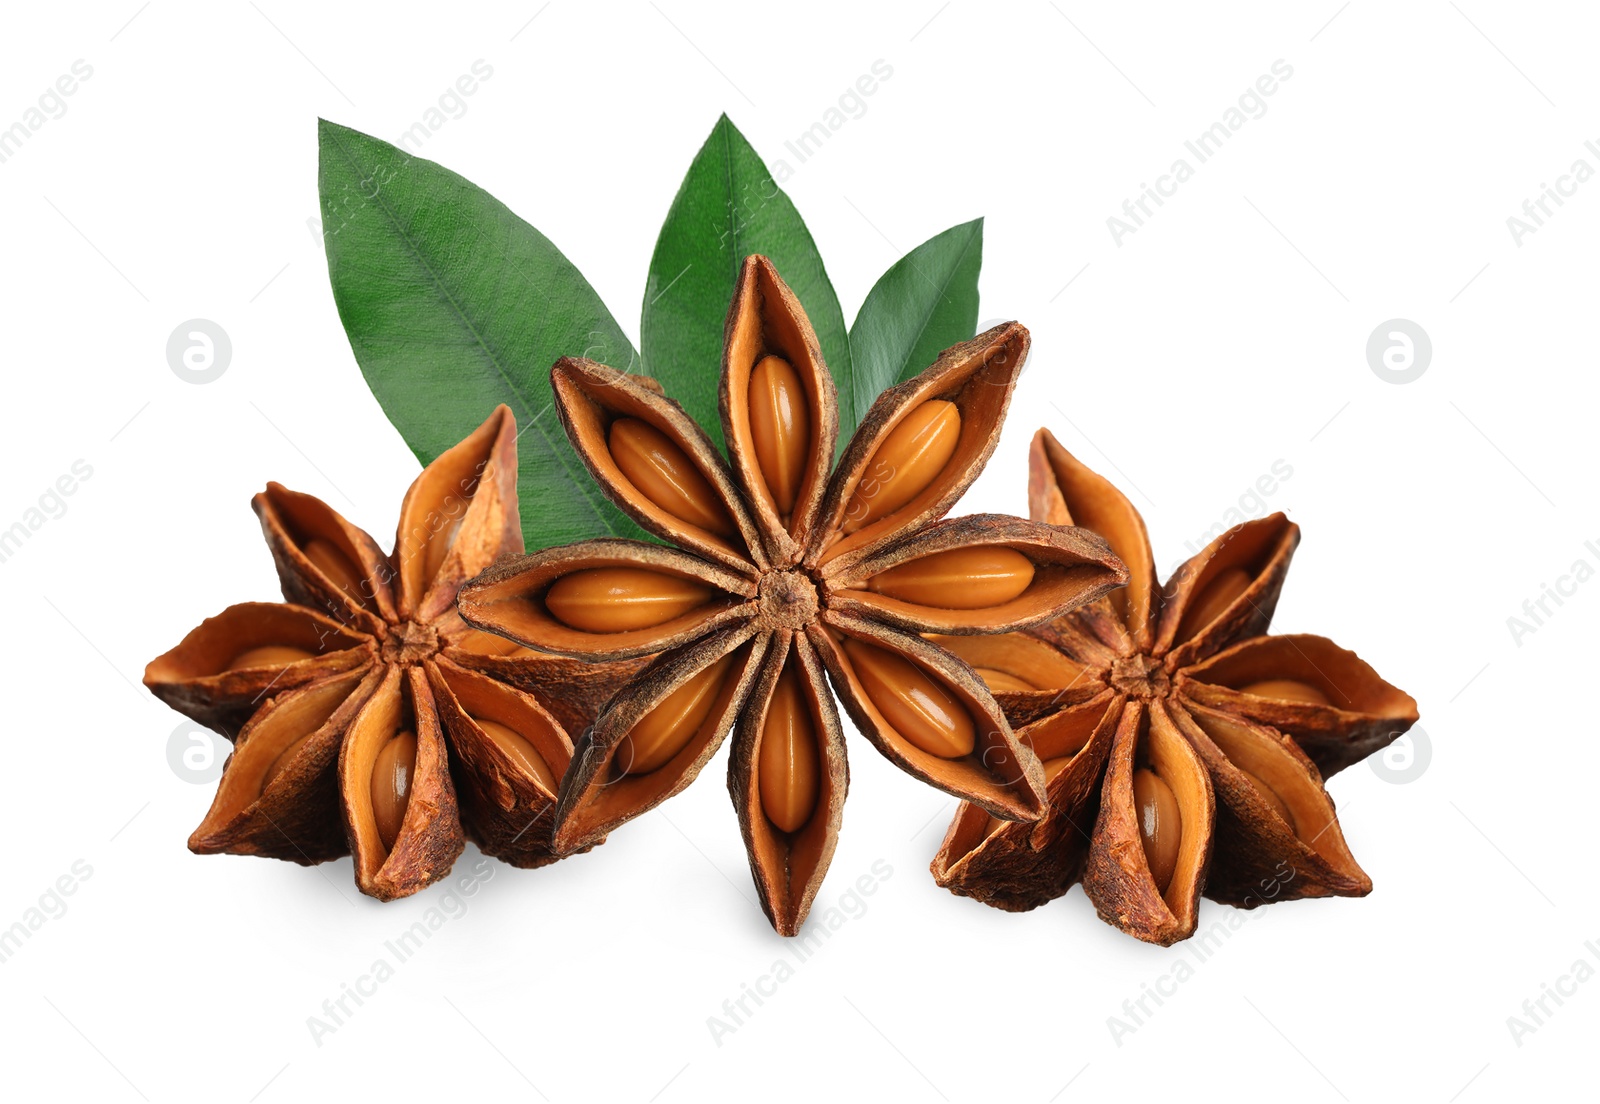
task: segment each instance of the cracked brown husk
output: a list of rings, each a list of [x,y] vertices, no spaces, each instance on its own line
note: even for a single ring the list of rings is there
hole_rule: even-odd
[[[1281,513],[1232,527],[1158,586],[1144,520],[1121,493],[1040,429],[1030,451],[1029,503],[1034,520],[1082,525],[1104,535],[1131,571],[1127,589],[1018,633],[944,642],[981,670],[1047,771],[1050,814],[1035,825],[999,824],[970,803],[959,810],[931,867],[938,884],[1005,910],[1026,911],[1063,894],[1079,879],[1103,920],[1142,940],[1167,945],[1194,934],[1199,896],[1247,908],[1306,897],[1366,895],[1372,884],[1348,849],[1323,779],[1392,742],[1417,720],[1416,702],[1350,652],[1317,635],[1265,636],[1300,532]]]
[[[470,624],[559,656],[612,659],[662,653],[614,698],[581,741],[559,793],[553,841],[558,852],[584,846],[686,788],[734,729],[728,780],[762,907],[780,934],[798,931],[834,852],[848,778],[842,727],[824,673],[858,727],[893,764],[997,817],[1032,822],[1045,812],[1043,777],[1034,754],[1019,743],[991,694],[969,667],[919,635],[1008,632],[1096,598],[1127,579],[1105,542],[1086,531],[988,515],[941,520],[990,457],[1029,343],[1024,327],[1007,323],[946,351],[924,372],[878,397],[830,475],[838,426],[834,385],[802,306],[765,257],[746,258],[725,326],[719,413],[731,463],[655,382],[585,360],[563,359],[551,370],[557,408],[571,441],[605,493],[647,530],[677,547],[618,540],[588,541],[502,563],[462,588],[459,609]],[[941,572],[967,570],[1001,576],[997,591],[939,585]],[[926,604],[930,587],[965,609]]]
[[[642,659],[598,666],[539,654],[465,625],[454,608],[459,585],[501,557],[523,552],[517,504],[516,421],[502,405],[473,434],[426,466],[403,499],[395,550],[386,555],[371,537],[314,497],[271,484],[252,501],[277,568],[285,602],[237,604],[208,619],[145,669],[144,683],[162,701],[235,742],[210,810],[188,843],[195,853],[252,854],[314,864],[353,853],[356,883],[362,892],[386,900],[409,895],[445,875],[469,837],[486,853],[527,868],[555,861],[548,836],[556,786],[572,755],[569,735],[590,723],[615,683],[643,666]]]

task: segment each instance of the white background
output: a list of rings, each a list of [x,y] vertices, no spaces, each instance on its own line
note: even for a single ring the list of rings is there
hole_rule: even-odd
[[[1600,941],[1589,785],[1599,767],[1590,697],[1600,584],[1586,583],[1518,644],[1506,622],[1581,559],[1600,566],[1592,483],[1598,182],[1589,182],[1519,245],[1506,222],[1600,138],[1595,17],[1578,6],[1372,3],[1237,6],[1226,15],[1141,5],[919,3],[879,12],[861,5],[517,4],[494,10],[123,0],[70,13],[35,4],[10,13],[0,74],[0,127],[17,120],[79,58],[94,74],[0,171],[6,357],[0,529],[18,520],[77,459],[94,474],[0,571],[6,620],[2,928],[82,859],[93,872],[0,970],[0,1042],[7,1096],[208,1101],[452,1097],[649,1100],[869,1098],[1026,1100],[1261,1095],[1289,1085],[1300,1100],[1495,1100],[1589,1084],[1600,984],[1585,983],[1518,1045],[1507,1024]],[[143,664],[228,603],[275,597],[275,577],[247,500],[270,478],[318,495],[387,542],[416,464],[367,391],[337,319],[315,234],[317,115],[396,141],[479,58],[494,74],[421,151],[487,188],[555,239],[634,337],[649,252],[686,166],[724,109],[774,167],[815,235],[848,317],[897,256],[952,223],[986,215],[982,318],[1021,318],[1037,339],[1000,451],[963,508],[1024,511],[1025,447],[1040,423],[1125,488],[1147,518],[1165,571],[1279,459],[1294,472],[1261,507],[1287,510],[1305,532],[1274,629],[1329,634],[1418,698],[1433,759],[1417,781],[1394,785],[1363,763],[1331,781],[1348,841],[1377,887],[1369,899],[1293,903],[1259,911],[1133,1032],[1115,1039],[1107,1021],[1193,953],[1146,946],[1099,922],[1080,890],[1028,915],[1007,915],[938,890],[925,870],[955,803],[892,769],[855,735],[846,828],[812,922],[879,862],[892,872],[814,955],[720,1042],[707,1021],[793,954],[756,908],[720,758],[690,790],[590,855],[531,873],[493,864],[466,907],[319,1046],[307,1025],[445,892],[383,906],[356,893],[348,859],[317,869],[185,850],[213,791],[170,770],[165,745],[181,719],[137,686]],[[1294,76],[1146,225],[1117,245],[1105,223],[1281,58]],[[1399,316],[1426,328],[1435,352],[1425,376],[1401,387],[1377,378],[1363,351],[1375,326]],[[222,379],[195,387],[167,367],[167,335],[195,316],[224,326],[235,352]],[[803,165],[784,149],[880,58],[894,70],[865,107]],[[1234,915],[1207,901],[1202,926]]]

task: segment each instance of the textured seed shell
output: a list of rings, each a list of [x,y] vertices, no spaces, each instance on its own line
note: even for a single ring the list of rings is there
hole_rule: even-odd
[[[390,560],[366,532],[350,523],[321,500],[272,482],[251,500],[278,571],[283,596],[287,601],[323,612],[351,628],[372,632],[397,619],[392,584],[394,571]],[[352,600],[312,563],[303,550],[304,542],[320,538],[337,547],[363,581],[361,601]]]
[[[1106,686],[1099,671],[1075,661],[1057,648],[1029,632],[1013,632],[1004,634],[959,636],[926,634],[927,639],[974,668],[990,668],[1019,677],[1040,688],[1026,691],[1001,691],[988,686],[1015,729],[1060,708],[1080,704],[1104,693]]]
[[[1365,896],[1373,887],[1370,879],[1356,862],[1342,834],[1332,802],[1312,761],[1286,736],[1204,707],[1174,708],[1171,715],[1207,765],[1217,799],[1216,849],[1204,892],[1208,898],[1250,909],[1277,901],[1326,896]],[[1286,825],[1241,771],[1247,771],[1271,787],[1291,811],[1296,825]]]
[[[1416,699],[1382,679],[1370,665],[1326,638],[1313,635],[1262,636],[1244,641],[1180,672],[1179,690],[1187,700],[1275,728],[1294,738],[1326,778],[1382,748],[1407,731],[1419,719]],[[1237,688],[1270,679],[1294,679],[1322,688],[1332,703],[1331,707],[1276,700],[1243,693]]]
[[[524,550],[517,496],[516,422],[508,407],[500,404],[484,423],[464,440],[439,455],[413,482],[402,502],[393,558],[397,573],[396,602],[400,617],[430,621],[451,609],[458,586],[504,556],[518,555]],[[426,577],[431,541],[446,539],[452,526],[457,530],[433,578]]]
[[[884,391],[868,410],[840,460],[821,504],[818,522],[808,541],[804,562],[812,568],[826,561],[836,574],[850,571],[850,561],[870,556],[895,539],[943,516],[979,475],[998,442],[997,428],[1004,418],[1016,380],[1027,357],[1030,338],[1025,327],[1011,321],[943,351],[933,365],[914,378]],[[931,398],[954,402],[961,415],[961,430],[955,453],[935,481],[902,508],[836,541],[851,499],[881,443],[912,410]]]
[[[1270,623],[1301,531],[1280,512],[1230,528],[1176,571],[1165,586],[1166,599],[1159,619],[1153,654],[1165,657],[1169,671],[1187,666],[1238,641],[1263,634]],[[1187,608],[1217,575],[1232,568],[1244,569],[1253,579],[1247,588],[1221,615],[1186,640],[1176,639]]]
[[[679,404],[638,382],[638,378],[589,360],[565,357],[555,363],[551,375],[556,408],[572,444],[605,494],[648,532],[699,553],[735,571],[749,574],[752,565],[763,570],[770,563],[756,524],[742,500],[732,476],[715,447]],[[635,417],[655,427],[679,447],[709,482],[743,538],[735,542],[670,515],[640,494],[616,465],[607,442],[607,428],[616,417]]]
[[[754,616],[755,584],[750,578],[675,549],[629,540],[597,539],[500,561],[461,589],[457,606],[466,623],[544,652],[578,658],[628,658],[667,650]],[[557,580],[577,571],[618,566],[641,568],[709,584],[722,592],[703,606],[651,628],[611,633],[588,633],[563,624],[545,608],[543,597]]]
[[[421,667],[389,667],[381,684],[350,723],[339,758],[339,782],[357,884],[362,892],[384,901],[412,894],[446,875],[465,844],[443,736],[433,698]],[[382,746],[401,728],[410,728],[417,736],[417,752],[404,819],[393,849],[386,852],[379,837],[372,806],[371,781],[374,763]]]
[[[920,780],[977,805],[1003,819],[1035,821],[1045,814],[1044,777],[1037,758],[1014,734],[991,693],[966,664],[919,637],[827,609],[806,631],[829,673],[835,691],[861,732],[894,764]],[[943,759],[917,748],[889,726],[867,696],[846,655],[826,629],[887,648],[916,665],[956,698],[972,718],[979,742],[971,754],[957,759]]]
[[[832,859],[842,818],[849,778],[844,737],[822,665],[811,644],[803,635],[776,635],[737,723],[729,761],[728,786],[738,817],[758,895],[771,924],[780,935],[794,936],[803,924]],[[801,673],[802,697],[809,707],[815,725],[820,758],[818,804],[808,822],[792,835],[776,830],[762,810],[760,791],[760,745],[766,714],[779,675],[792,648]]]
[[[572,764],[563,778],[558,798],[552,844],[557,854],[567,854],[601,841],[610,831],[675,795],[690,784],[718,749],[744,704],[769,644],[769,634],[757,633],[747,624],[714,633],[658,657],[639,677],[621,688],[590,729],[577,741]],[[648,773],[611,778],[611,764],[620,744],[640,720],[696,672],[730,653],[738,654],[724,678],[717,702],[695,736],[665,765]]]
[[[1083,611],[1070,611],[1054,619],[1043,622],[1028,629],[1027,633],[1058,649],[1070,660],[1090,670],[1109,671],[1119,659],[1140,653],[1135,649],[1125,653],[1107,645],[1079,615]],[[1123,636],[1123,641],[1131,648],[1132,636]]]
[[[1117,728],[1102,789],[1101,804],[1083,876],[1085,890],[1102,919],[1142,940],[1165,946],[1189,937],[1195,931],[1199,897],[1210,865],[1216,812],[1209,776],[1197,753],[1158,702],[1128,701]],[[1144,746],[1158,775],[1173,790],[1183,821],[1178,864],[1164,895],[1158,891],[1149,871],[1133,801],[1132,778],[1140,748]]]
[[[838,432],[836,388],[822,356],[818,340],[802,306],[768,259],[754,254],[744,259],[725,323],[723,365],[719,388],[721,420],[734,476],[745,492],[762,530],[770,535],[769,555],[774,563],[784,567],[798,561],[810,535],[810,527],[826,487]],[[788,361],[799,377],[809,401],[811,449],[787,530],[784,526],[760,470],[752,438],[747,399],[752,369],[764,355],[777,355]]]
[[[1060,610],[1092,601],[1126,582],[1127,574],[1104,540],[1087,530],[1054,527],[1003,515],[983,514],[945,520],[928,526],[913,536],[863,558],[831,562],[846,570],[823,570],[830,608],[851,616],[876,619],[917,633],[970,634],[1014,631],[1056,616]],[[957,549],[1000,546],[1020,553],[1034,565],[1034,577],[1019,597],[985,609],[958,610],[935,608],[898,599],[863,588],[872,577],[927,556]]]
[[[242,854],[285,859],[307,866],[339,857],[350,851],[339,807],[336,763],[344,730],[383,678],[380,670],[367,668],[344,672],[270,698],[238,735],[235,752],[228,759],[208,813],[189,839],[188,848],[197,854]],[[262,778],[282,753],[301,736],[308,738],[263,793]]]
[[[1161,595],[1148,534],[1141,515],[1114,485],[1076,459],[1047,429],[1038,430],[1030,445],[1028,493],[1032,520],[1049,524],[1082,526],[1105,537],[1113,551],[1125,564],[1130,577],[1126,588],[1080,609],[1071,614],[1095,637],[1121,654],[1148,649],[1153,642]]]
[[[558,780],[566,770],[572,754],[572,741],[556,719],[533,697],[442,658],[427,665],[428,679],[451,750],[450,769],[466,834],[484,853],[520,867],[535,868],[558,860],[549,844],[556,796],[487,736],[474,718],[483,718],[504,724],[529,742]]]
[[[1061,693],[1076,689],[1083,692],[1079,701],[1098,695],[1104,688],[1104,684],[1095,682],[1088,667],[1076,662],[1048,643],[1029,633],[1010,632],[990,635],[956,635],[928,634],[927,639],[962,659],[973,667],[989,667],[1018,676],[1036,686],[1042,692]]]
[[[188,633],[177,646],[148,663],[142,681],[162,702],[232,740],[270,693],[278,697],[292,689],[341,673],[370,666],[376,659],[375,643],[365,633],[354,631],[308,608],[279,603],[242,603],[229,607]],[[293,646],[315,653],[312,658],[278,667],[228,670],[224,665],[248,649],[275,644]]]
[[[641,657],[623,660],[586,661],[536,653],[518,646],[514,654],[489,654],[458,647],[446,647],[440,655],[458,665],[535,696],[568,734],[580,733],[591,725],[619,687],[633,680],[648,666],[653,657]]]
[[[937,884],[958,895],[970,897],[996,908],[1014,912],[1030,910],[1065,894],[1080,877],[1098,807],[1101,780],[1122,710],[1121,696],[1104,691],[1093,700],[1059,710],[1017,732],[1042,761],[1071,754],[1071,761],[1046,785],[1051,809],[1038,823],[1011,822],[995,829],[987,812],[971,803],[962,803],[929,867]]]

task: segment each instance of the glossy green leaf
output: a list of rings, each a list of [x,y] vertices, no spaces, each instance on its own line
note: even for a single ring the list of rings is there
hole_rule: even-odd
[[[883,389],[904,381],[926,369],[944,349],[975,336],[979,305],[978,282],[981,267],[983,222],[981,218],[951,228],[921,244],[887,270],[867,295],[850,332],[858,409],[864,412]]]
[[[519,494],[525,541],[533,549],[606,534],[640,536],[640,530],[602,495],[566,438],[551,402],[550,367],[561,355],[583,355],[627,370],[636,360],[631,344],[589,283],[546,237],[478,186],[434,163],[349,128],[321,121],[319,179],[327,260],[335,300],[357,361],[380,406],[425,465],[474,429],[503,401],[514,411],[519,427]]]
[[[651,261],[643,309],[641,343],[645,367],[720,446],[722,434],[717,404],[724,324],[742,260],[753,253],[767,255],[805,308],[839,392],[841,448],[857,423],[850,343],[838,300],[809,231],[787,195],[779,187],[754,149],[724,114],[692,162],[664,223]]]

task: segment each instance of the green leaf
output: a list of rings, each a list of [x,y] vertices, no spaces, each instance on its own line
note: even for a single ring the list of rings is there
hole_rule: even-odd
[[[978,282],[981,265],[983,219],[979,219],[953,227],[919,245],[885,272],[868,294],[849,333],[855,374],[856,408],[864,413],[882,390],[911,378],[932,364],[942,350],[975,336],[979,305]]]
[[[724,323],[743,258],[754,253],[768,256],[804,306],[839,391],[841,449],[857,423],[850,343],[838,300],[809,231],[787,195],[778,186],[754,149],[725,115],[720,118],[690,166],[664,223],[651,261],[643,309],[641,341],[645,367],[720,446],[722,435],[717,403]]]
[[[459,175],[367,135],[323,120],[319,124],[319,182],[329,274],[337,307],[361,370],[388,418],[424,465],[467,435],[503,401],[519,421],[519,495],[525,540],[534,549],[605,534],[641,536],[641,531],[601,494],[566,438],[552,405],[549,370],[559,356],[581,354],[627,370],[636,360],[631,344],[588,282],[547,238],[486,192]]]

